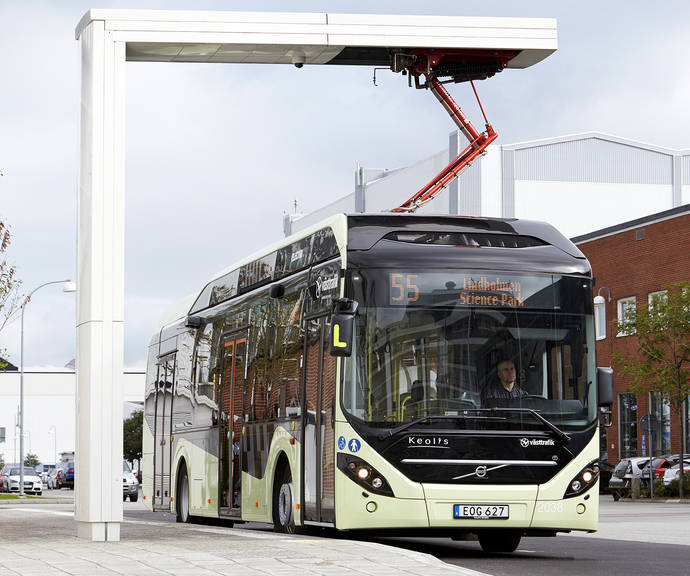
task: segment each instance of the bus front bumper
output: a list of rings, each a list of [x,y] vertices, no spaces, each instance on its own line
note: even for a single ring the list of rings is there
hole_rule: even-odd
[[[540,500],[537,485],[525,486],[518,485],[502,486],[467,486],[467,498],[455,486],[433,485],[423,484],[427,507],[430,528],[450,528],[469,531],[486,528],[523,529],[554,531],[567,531],[571,530],[596,531],[598,526],[598,483],[587,492],[577,497],[557,500]],[[491,508],[490,513],[496,513],[498,507],[508,507],[501,510],[505,517],[491,517],[485,514],[487,505]],[[454,512],[456,506],[460,506],[460,512],[468,512],[478,517],[457,518]]]

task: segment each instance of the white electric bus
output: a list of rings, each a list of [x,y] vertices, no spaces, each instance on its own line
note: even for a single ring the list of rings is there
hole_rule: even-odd
[[[291,532],[306,525],[381,532],[410,529],[477,539],[486,551],[513,551],[523,536],[598,529],[599,407],[612,403],[612,373],[595,367],[591,268],[580,250],[548,224],[518,220],[442,216],[342,214],[291,237],[219,273],[161,325],[150,341],[146,386],[143,462],[143,499],[151,509],[172,510],[182,523],[205,517],[273,523],[277,531]],[[515,367],[515,381],[510,392],[491,394],[502,385],[497,369]]]

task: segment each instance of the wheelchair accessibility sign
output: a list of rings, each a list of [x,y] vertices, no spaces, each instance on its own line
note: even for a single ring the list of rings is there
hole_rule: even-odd
[[[344,436],[340,436],[338,439],[338,443],[337,443],[339,451],[340,450],[344,450],[346,446],[346,440]]]

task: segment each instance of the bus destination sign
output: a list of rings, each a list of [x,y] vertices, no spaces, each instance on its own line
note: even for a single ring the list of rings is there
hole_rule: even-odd
[[[458,294],[458,300],[461,305],[500,307],[524,307],[524,302],[522,295],[521,285],[520,281],[506,280],[497,277],[492,279],[486,277],[482,277],[476,281],[471,278],[463,278],[462,288]]]
[[[551,278],[540,279],[511,276],[448,274],[433,272],[407,273],[395,272],[389,274],[388,299],[389,305],[398,306],[402,305],[433,306],[472,306],[502,308],[524,308],[528,297],[538,292],[551,282]]]

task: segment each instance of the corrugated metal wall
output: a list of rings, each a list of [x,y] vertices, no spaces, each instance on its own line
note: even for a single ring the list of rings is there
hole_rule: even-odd
[[[515,180],[534,180],[650,184],[671,185],[673,180],[673,168],[672,155],[593,137],[556,143],[515,150]]]
[[[479,159],[463,172],[450,188],[451,194],[455,190],[458,195],[458,214],[473,216],[481,216],[481,159]]]
[[[683,185],[690,185],[690,155],[682,156],[682,175],[683,173],[682,182]]]

